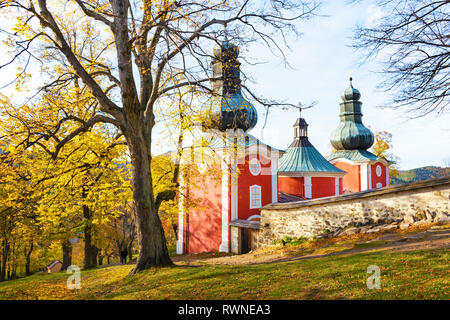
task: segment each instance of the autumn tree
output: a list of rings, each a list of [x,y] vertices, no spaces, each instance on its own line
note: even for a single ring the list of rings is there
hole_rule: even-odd
[[[397,164],[400,158],[394,154],[393,151],[392,134],[386,131],[376,131],[375,134],[375,142],[371,149],[372,153],[379,157],[384,158],[389,161],[389,174],[390,178],[396,177],[398,174],[398,169]]]
[[[448,111],[450,94],[449,90],[450,76],[449,60],[450,56],[450,2],[446,0],[376,0],[382,16],[373,26],[362,26],[357,28],[354,40],[354,47],[361,50],[364,60],[375,58],[382,62],[382,70],[385,75],[385,81],[380,85],[385,89],[390,92],[392,97],[391,106],[395,108],[404,108],[415,116],[421,116],[431,113],[441,114]],[[353,2],[364,2],[364,0],[356,0]]]
[[[44,243],[60,242],[63,254],[63,268],[71,265],[71,239],[83,236],[85,253],[84,267],[91,267],[97,265],[101,228],[122,213],[119,209],[123,204],[131,199],[131,189],[129,183],[129,169],[126,165],[125,145],[116,142],[113,134],[103,127],[94,127],[84,134],[75,137],[69,141],[56,157],[49,151],[55,141],[60,141],[65,133],[74,129],[73,121],[61,121],[61,117],[70,117],[79,121],[89,115],[85,106],[80,113],[80,107],[90,102],[89,96],[84,96],[80,87],[75,86],[70,88],[59,88],[58,93],[52,92],[46,93],[39,102],[30,107],[26,105],[15,107],[6,97],[2,100],[0,137],[7,138],[16,151],[15,157],[22,162],[27,159],[28,150],[34,150],[33,157],[29,160],[27,180],[29,189],[39,199],[34,211],[39,223],[41,237]],[[36,138],[51,132],[52,140]],[[37,139],[37,142],[28,147],[29,139]],[[10,193],[14,194],[13,188]]]
[[[32,185],[30,182],[33,155],[31,152],[27,152],[20,157],[15,154],[14,149],[10,147],[8,141],[4,139],[0,139],[0,254],[1,258],[0,267],[0,281],[14,278],[16,273],[18,264],[17,261],[22,257],[24,258],[26,273],[30,274],[30,256],[38,237],[37,226],[37,218],[35,214],[35,208],[39,197],[33,191]]]
[[[169,0],[148,1],[96,0],[79,0],[67,1],[63,4],[44,0],[8,0],[0,5],[6,15],[18,17],[15,27],[7,31],[10,35],[7,42],[16,49],[15,57],[23,56],[38,60],[45,67],[49,65],[57,66],[60,70],[46,79],[45,88],[81,80],[88,89],[98,105],[96,112],[88,119],[79,122],[79,126],[54,144],[50,152],[56,157],[60,151],[71,139],[99,123],[108,123],[118,128],[126,141],[130,156],[133,175],[132,183],[139,247],[139,255],[134,272],[156,266],[167,266],[172,264],[168,254],[164,233],[157,210],[157,202],[167,200],[165,190],[155,195],[151,170],[153,133],[156,107],[165,108],[170,93],[180,89],[193,92],[212,92],[206,85],[210,78],[208,63],[211,56],[211,46],[223,40],[223,26],[227,27],[228,36],[235,41],[245,43],[260,40],[283,56],[282,45],[274,39],[286,39],[286,32],[296,32],[295,22],[312,16],[317,8],[316,2],[307,0],[254,1],[242,0],[181,1]],[[54,131],[45,135],[50,139]]]

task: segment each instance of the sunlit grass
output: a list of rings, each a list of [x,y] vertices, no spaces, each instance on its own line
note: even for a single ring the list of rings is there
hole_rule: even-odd
[[[0,299],[449,299],[449,249],[433,250],[395,253],[381,252],[362,253],[346,256],[335,256],[290,262],[264,264],[247,266],[239,265],[224,265],[178,266],[171,268],[152,269],[141,273],[136,276],[127,276],[133,266],[127,265],[81,271],[81,289],[70,291],[66,286],[68,274],[35,275],[15,281],[0,283]],[[369,290],[366,285],[368,265],[378,265],[381,270],[381,290]]]

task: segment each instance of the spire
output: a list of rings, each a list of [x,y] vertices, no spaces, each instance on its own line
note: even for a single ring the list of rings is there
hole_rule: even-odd
[[[313,145],[308,141],[307,130],[308,125],[305,120],[306,119],[299,117],[294,125],[294,140],[279,161],[278,170],[281,175],[292,175],[301,174],[305,172],[314,173],[325,173],[332,176],[337,175],[339,176],[344,174],[344,172],[337,168],[327,161]],[[300,113],[302,108],[300,106]]]
[[[301,104],[299,104],[299,112],[300,116],[295,123],[293,127],[294,127],[294,139],[308,138],[307,129],[308,125],[306,121],[301,117],[301,113],[302,109]]]
[[[340,123],[337,129],[331,134],[331,143],[336,150],[366,150],[372,146],[374,142],[374,136],[372,132],[362,124],[362,115],[361,110],[362,102],[360,102],[361,95],[359,91],[353,87],[353,78],[350,76],[350,85],[343,93],[342,98],[343,102],[340,103]]]
[[[215,128],[224,131],[227,129],[242,129],[245,131],[249,130],[255,126],[257,122],[257,112],[253,105],[244,98],[241,91],[240,64],[238,60],[239,52],[239,47],[229,41],[226,36],[224,41],[220,45],[215,47],[213,52],[214,56],[211,66],[213,73],[213,79],[211,83],[214,94],[212,98],[203,106],[207,114],[209,124],[205,126],[211,128]]]

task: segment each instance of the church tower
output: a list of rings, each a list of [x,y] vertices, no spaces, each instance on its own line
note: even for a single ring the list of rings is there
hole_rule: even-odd
[[[334,131],[331,136],[331,143],[336,150],[326,158],[337,167],[347,172],[343,179],[343,185],[344,193],[361,191],[371,189],[385,187],[389,185],[388,160],[378,157],[367,150],[374,144],[374,136],[370,129],[364,126],[362,122],[362,102],[360,101],[361,95],[359,91],[353,87],[352,78],[350,78],[350,87],[345,90],[342,96],[343,102],[340,103],[340,121],[339,125]]]
[[[342,177],[346,173],[339,169],[326,160],[314,146],[309,142],[307,129],[308,125],[304,118],[299,117],[294,125],[294,140],[279,161],[278,172],[278,180],[279,190],[281,195],[291,195],[307,199],[338,195],[342,192]]]
[[[183,178],[180,182],[180,189],[177,242],[177,253],[196,253],[213,251],[243,253],[255,248],[261,207],[278,201],[277,176],[278,150],[266,145],[247,132],[256,125],[258,118],[256,108],[245,99],[241,91],[240,64],[238,60],[239,48],[227,40],[213,50],[214,56],[211,64],[212,72],[211,88],[213,92],[203,105],[201,114],[202,122],[201,128],[197,133],[197,144],[190,146],[194,160],[183,167]]]

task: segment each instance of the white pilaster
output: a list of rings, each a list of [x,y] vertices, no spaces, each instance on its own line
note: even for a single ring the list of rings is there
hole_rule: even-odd
[[[272,158],[271,160],[271,164],[272,184],[272,203],[276,203],[278,200],[278,188],[277,183],[278,163],[278,159],[274,158]]]
[[[311,199],[312,197],[312,187],[311,176],[305,176],[304,179],[304,188],[305,198],[307,199]]]
[[[368,165],[367,163],[363,163],[362,165],[361,163],[360,175],[360,179],[361,191],[369,189],[368,188]]]
[[[237,159],[235,159],[236,161],[233,162],[231,169],[231,216],[231,220],[238,219],[238,185],[237,166]]]
[[[182,173],[180,174],[179,183],[179,197],[178,204],[179,208],[178,219],[178,239],[176,243],[176,253],[179,254],[183,254],[184,252],[183,248],[184,228],[184,192],[185,188],[184,183],[184,177]]]
[[[390,183],[389,168],[388,166],[385,167],[386,173],[386,187],[389,187]]]
[[[368,169],[368,189],[372,189],[372,180],[371,167],[373,167],[369,164],[367,165]]]
[[[339,177],[335,177],[335,195],[339,195]]]
[[[221,164],[222,170],[222,241],[218,251],[223,252],[229,252],[228,230],[229,210],[228,202],[229,200],[229,178],[228,161],[222,161],[222,166]]]

